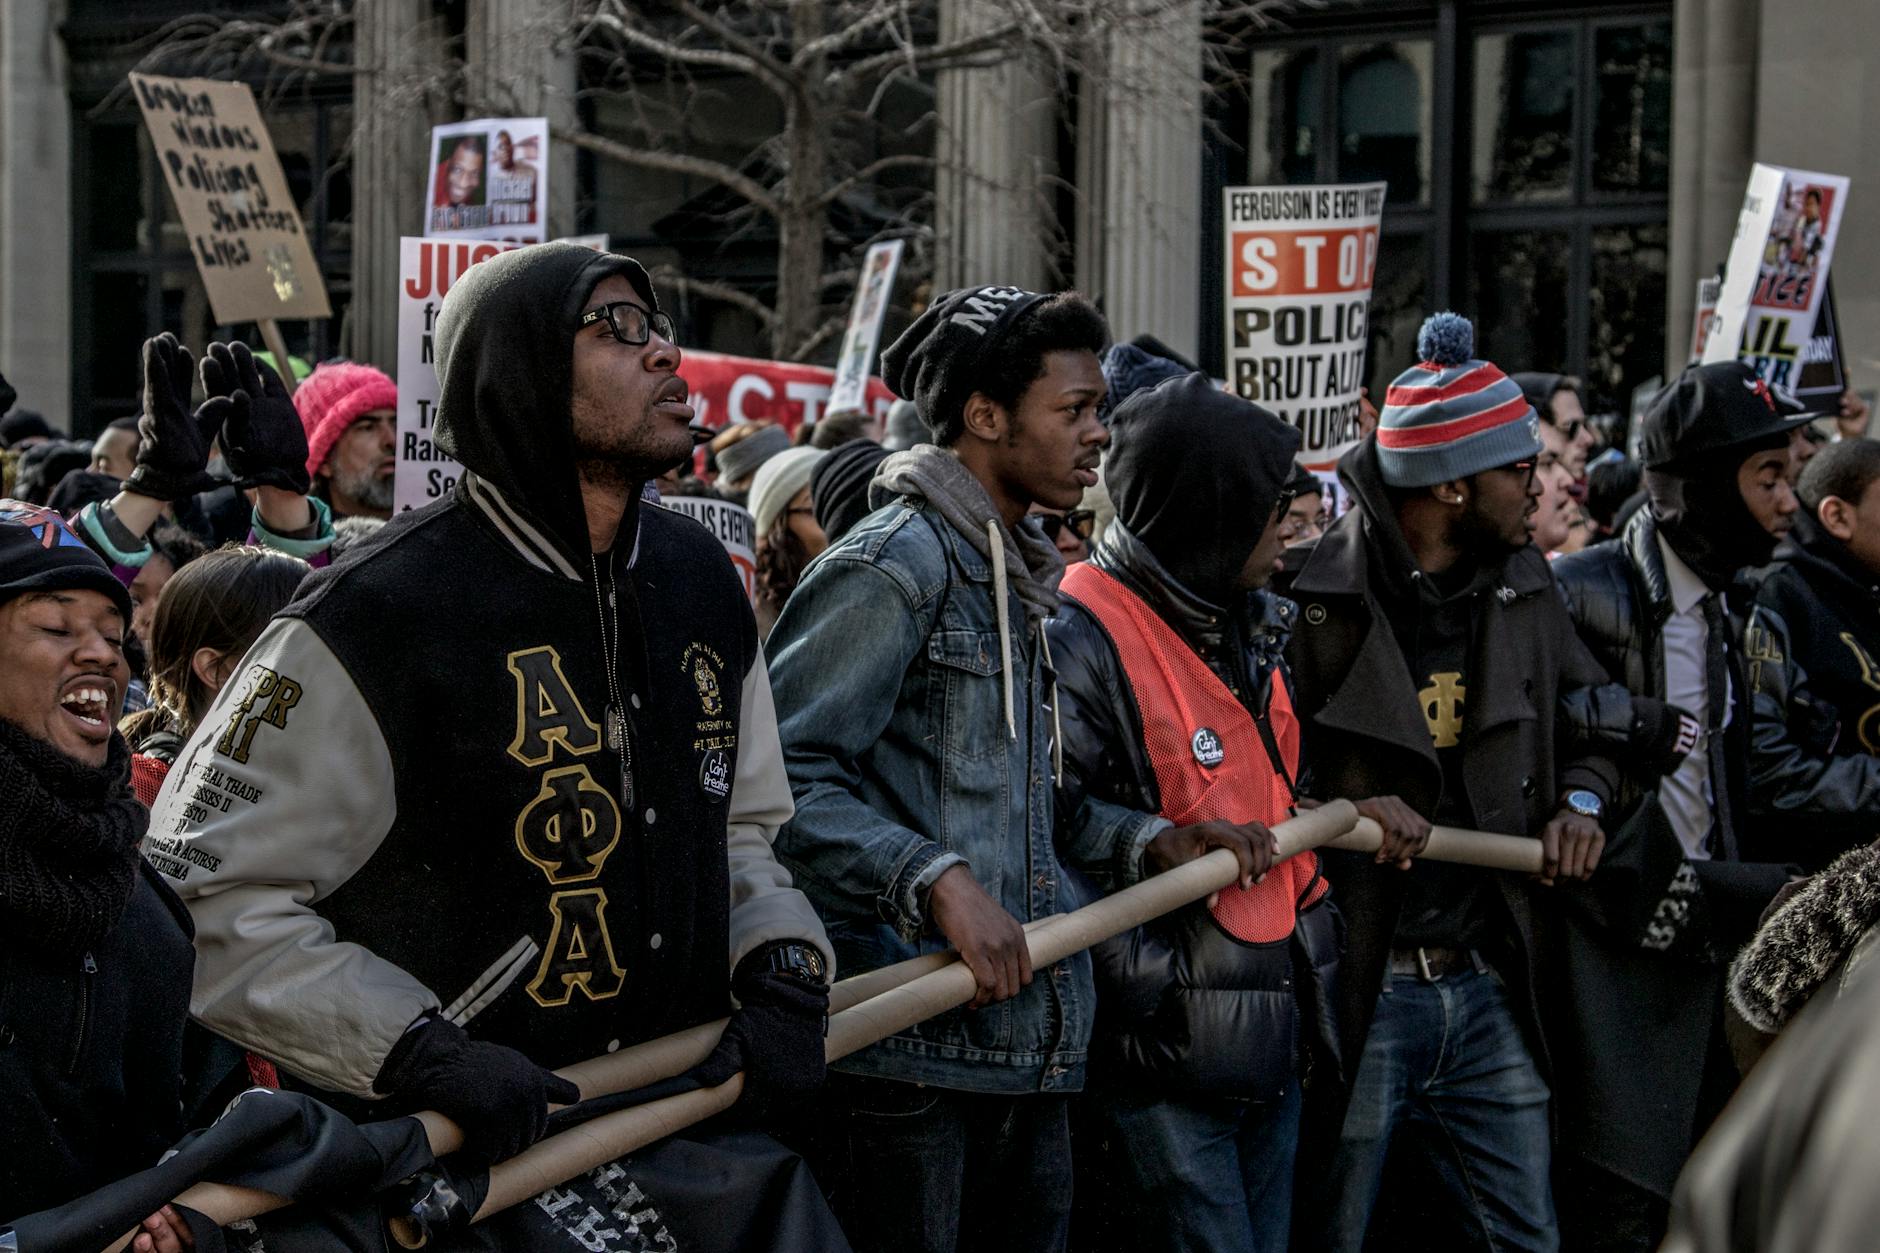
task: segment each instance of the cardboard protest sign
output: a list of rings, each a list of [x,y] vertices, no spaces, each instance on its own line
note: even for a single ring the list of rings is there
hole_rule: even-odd
[[[1749,363],[1770,385],[1794,391],[1825,293],[1835,242],[1845,209],[1849,180],[1843,177],[1757,163],[1753,167],[1725,272],[1714,326],[1701,355],[1705,364],[1736,359]]]
[[[747,510],[731,502],[705,497],[672,496],[663,498],[660,503],[668,509],[685,514],[699,522],[719,540],[727,552],[749,598],[755,600],[755,564],[754,549],[757,537],[754,516]]]
[[[247,84],[132,74],[130,81],[217,321],[225,324],[272,319],[327,318],[331,312],[325,288],[273,144]]]
[[[548,197],[548,124],[546,118],[491,118],[460,122],[433,127],[425,193],[426,216],[423,234],[428,237],[501,240],[516,243],[540,243],[547,237]]]
[[[493,241],[457,241],[402,237],[401,244],[399,307],[397,446],[394,491],[394,510],[405,511],[444,497],[461,476],[462,467],[434,445],[433,432],[439,389],[432,342],[438,313],[451,284],[471,266],[517,246]]]
[[[835,381],[834,372],[824,367],[740,357],[687,349],[678,373],[687,380],[698,421],[716,428],[743,421],[770,420],[792,432],[804,422],[815,423],[827,412]],[[896,397],[878,377],[865,378],[864,403],[856,406],[880,421],[884,417]]]
[[[887,311],[894,279],[905,243],[901,238],[874,244],[867,251],[835,373],[836,381],[828,403],[828,412],[835,413],[864,411],[866,385]]]
[[[1370,302],[1385,195],[1385,183],[1325,186],[1225,188],[1227,382],[1234,392],[1271,410],[1300,429],[1304,438],[1298,459],[1312,469],[1328,467],[1357,440]]]

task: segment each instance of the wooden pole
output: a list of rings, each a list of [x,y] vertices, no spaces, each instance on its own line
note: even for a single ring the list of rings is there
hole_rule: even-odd
[[[477,1215],[478,1220],[731,1107],[743,1089],[741,1074],[720,1087],[682,1094],[597,1118],[544,1140],[491,1170],[491,1192]],[[832,1061],[973,998],[977,984],[955,953],[930,954],[840,981],[832,990],[828,1056]],[[1234,883],[1238,867],[1230,852],[1219,851],[1146,880],[1080,910],[1035,921],[1025,928],[1035,970]],[[590,1097],[627,1090],[681,1074],[709,1054],[725,1024],[720,1020],[558,1070]],[[1314,846],[1375,853],[1383,832],[1345,801],[1335,801],[1274,827],[1282,858]],[[1421,857],[1529,874],[1541,870],[1539,840],[1438,827]],[[290,1203],[265,1193],[217,1184],[197,1184],[176,1199],[222,1225],[272,1212]],[[448,1119],[429,1111],[419,1114],[438,1157],[461,1146],[461,1133]],[[414,1235],[394,1225],[394,1236],[403,1242]],[[127,1235],[106,1252],[116,1253],[130,1241]]]
[[[265,345],[274,358],[277,373],[289,396],[293,395],[297,385],[289,355],[277,321],[272,318],[262,318],[257,323]]]

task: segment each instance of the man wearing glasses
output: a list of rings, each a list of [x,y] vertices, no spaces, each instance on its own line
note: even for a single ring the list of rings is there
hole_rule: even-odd
[[[724,1016],[739,1004],[706,1082],[746,1069],[747,1090],[795,1091],[821,1082],[829,950],[820,921],[771,854],[771,839],[793,812],[764,661],[744,590],[720,543],[693,520],[640,501],[641,485],[692,451],[691,416],[672,325],[636,261],[555,242],[507,252],[474,267],[452,287],[437,320],[438,444],[466,467],[450,496],[394,518],[345,564],[317,574],[263,633],[180,758],[153,809],[155,828],[180,844],[172,872],[205,944],[191,1003],[197,1017],[346,1109],[383,1116],[433,1108],[458,1122],[473,1163],[507,1159],[544,1133],[550,1108],[582,1095],[549,1070]],[[634,1175],[655,1209],[663,1204],[651,1175]],[[504,1221],[547,1221],[526,1205]]]
[[[1288,652],[1303,732],[1304,792],[1322,797],[1395,794],[1435,823],[1542,839],[1544,884],[1591,875],[1604,845],[1599,816],[1618,781],[1615,763],[1557,742],[1556,694],[1606,679],[1575,634],[1545,560],[1529,543],[1527,521],[1537,502],[1538,418],[1518,387],[1491,363],[1473,358],[1473,326],[1455,314],[1437,314],[1419,333],[1419,362],[1391,384],[1376,432],[1340,461],[1339,473],[1358,504],[1311,546],[1293,551],[1287,594],[1301,609]],[[1549,1177],[1549,1091],[1538,1046],[1534,932],[1529,880],[1517,875],[1410,859],[1403,845],[1372,856],[1327,851],[1324,866],[1350,927],[1338,997],[1346,1099],[1319,1085],[1309,1097],[1307,1143],[1300,1169],[1312,1205],[1313,1247],[1360,1250],[1384,1191],[1386,1159],[1414,1164],[1403,1182],[1462,1243],[1506,1250],[1553,1250],[1559,1241]]]
[[[1596,439],[1586,416],[1580,380],[1568,375],[1539,372],[1522,372],[1510,376],[1519,387],[1541,421],[1564,437],[1562,461],[1576,483],[1584,483],[1588,458]]]

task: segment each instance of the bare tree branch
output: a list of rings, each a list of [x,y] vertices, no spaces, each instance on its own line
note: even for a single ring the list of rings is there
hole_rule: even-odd
[[[716,182],[743,197],[756,207],[775,217],[783,212],[782,203],[763,185],[732,166],[713,160],[680,153],[633,146],[579,129],[556,126],[551,128],[551,138],[568,143],[612,160],[645,168],[698,177]]]
[[[687,47],[660,38],[640,29],[615,13],[596,13],[590,20],[590,25],[613,33],[632,46],[670,62],[724,70],[761,78],[757,63],[743,54],[717,48]]]
[[[867,183],[880,174],[892,169],[913,168],[934,169],[939,163],[936,157],[923,154],[891,154],[864,165],[851,174],[838,180],[816,198],[820,208],[831,205],[855,188]]]
[[[773,309],[746,291],[717,281],[690,277],[667,266],[654,267],[650,275],[656,283],[665,285],[684,293],[721,301],[748,312],[760,322],[768,333],[774,332],[778,319]]]
[[[800,93],[804,86],[800,76],[791,73],[791,67],[779,61],[766,50],[742,34],[718,15],[702,8],[691,0],[678,0],[677,8],[688,19],[751,59],[759,75],[768,78],[785,93]]]
[[[827,319],[812,332],[779,358],[786,360],[801,360],[810,356],[823,344],[846,328],[847,319],[845,314]]]

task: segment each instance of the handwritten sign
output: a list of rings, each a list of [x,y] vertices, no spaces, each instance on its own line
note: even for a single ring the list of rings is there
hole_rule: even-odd
[[[130,80],[218,323],[229,324],[254,320],[324,318],[331,316],[327,293],[272,142],[247,84],[132,74]]]

